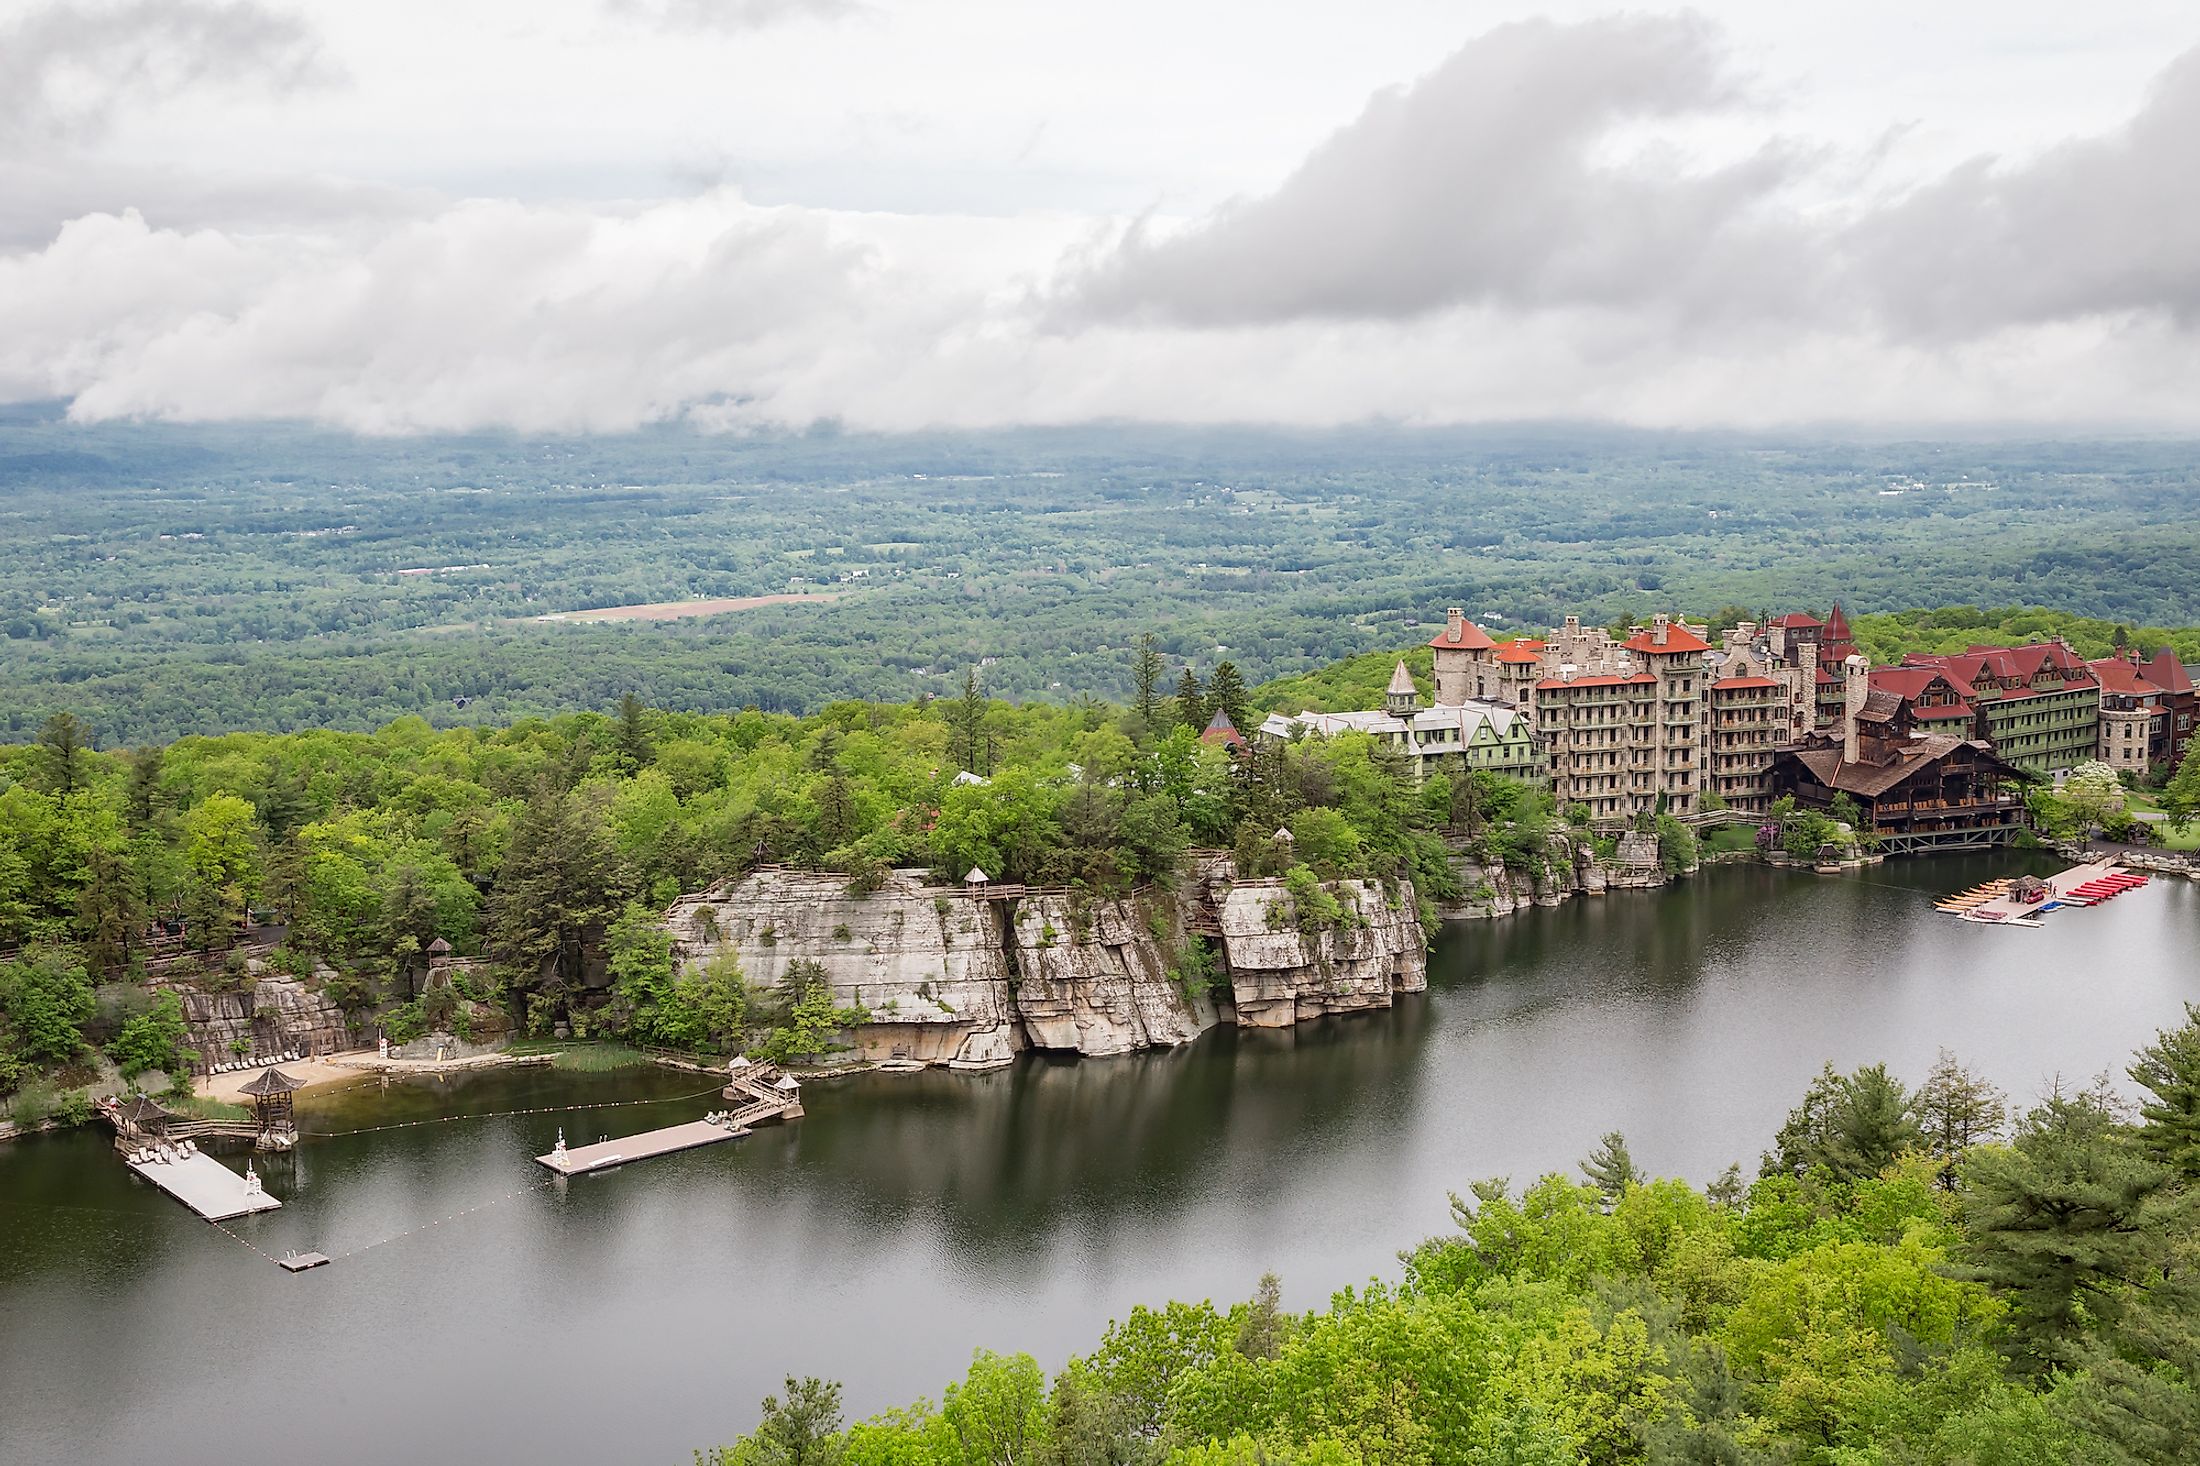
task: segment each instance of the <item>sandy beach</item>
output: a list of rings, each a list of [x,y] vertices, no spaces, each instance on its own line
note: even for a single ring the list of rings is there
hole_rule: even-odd
[[[274,1066],[301,1083],[301,1089],[312,1089],[361,1078],[366,1071],[352,1060],[364,1059],[372,1063],[376,1056],[370,1049],[285,1063]],[[199,1096],[233,1104],[245,1104],[241,1089],[264,1071],[259,1067],[200,1077],[195,1087]]]

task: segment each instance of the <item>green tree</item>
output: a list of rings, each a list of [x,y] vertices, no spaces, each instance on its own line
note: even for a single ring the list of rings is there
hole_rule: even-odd
[[[652,750],[646,707],[638,696],[630,690],[622,694],[619,704],[614,744],[621,767],[629,773],[637,772],[650,762]]]
[[[783,1397],[767,1396],[763,1401],[758,1429],[741,1447],[721,1449],[707,1457],[708,1466],[839,1466],[846,1458],[847,1443],[843,1433],[840,1384],[811,1377],[786,1377]]]
[[[1905,1150],[1917,1147],[1922,1137],[1905,1088],[1881,1064],[1866,1066],[1848,1075],[1838,1074],[1829,1062],[1812,1083],[1801,1104],[1792,1111],[1776,1137],[1774,1150],[1764,1158],[1763,1174],[1801,1176],[1820,1167],[1840,1180],[1853,1181],[1876,1176]]]
[[[1599,1143],[1581,1163],[1581,1168],[1588,1181],[1603,1194],[1609,1203],[1617,1203],[1631,1187],[1640,1185],[1645,1178],[1633,1160],[1622,1133],[1617,1130],[1604,1134]]]
[[[74,949],[55,946],[29,947],[15,960],[0,965],[0,1010],[8,1018],[9,1048],[33,1064],[58,1065],[74,1061],[83,1049],[82,1028],[96,1010],[95,994],[84,965]]]
[[[511,973],[516,987],[543,985],[557,991],[580,980],[586,940],[593,929],[609,921],[622,905],[622,882],[604,830],[600,805],[544,785],[517,822],[487,906],[490,949]]]
[[[188,876],[187,913],[201,949],[227,946],[255,888],[259,868],[256,815],[251,805],[233,794],[214,793],[186,812],[182,819],[183,857]]]
[[[150,827],[165,814],[172,801],[163,784],[165,765],[165,750],[157,745],[135,749],[130,756],[126,800],[126,816],[131,831],[142,831]]]
[[[57,798],[65,799],[85,788],[90,778],[89,731],[73,712],[61,711],[52,715],[43,726],[39,740],[42,757],[42,777],[45,790]]]
[[[967,668],[963,690],[950,712],[950,722],[954,735],[954,755],[962,769],[982,776],[986,771],[984,724],[988,703],[983,693],[977,669]]]
[[[188,1035],[182,1004],[175,992],[165,989],[156,994],[148,1011],[129,1017],[106,1051],[128,1079],[150,1070],[158,1070],[174,1076],[181,1071],[181,1048]]]
[[[2200,816],[2200,738],[2195,738],[2188,744],[2184,757],[2161,793],[2160,803],[2170,822],[2179,833],[2184,833]]]
[[[1251,713],[1247,690],[1239,670],[1232,661],[1225,660],[1217,664],[1209,677],[1206,692],[1209,715],[1219,708],[1240,731],[1246,731],[1251,720]]]
[[[638,903],[629,903],[607,931],[608,965],[616,996],[628,1011],[627,1032],[644,1043],[667,1043],[663,1020],[672,1016],[674,977],[671,936],[655,913]],[[681,1024],[675,1023],[673,1037],[684,1038]]]
[[[1926,1150],[1943,1163],[1943,1184],[1954,1186],[1954,1164],[1974,1145],[1990,1142],[1998,1135],[2007,1120],[2006,1095],[1987,1080],[1965,1069],[1948,1049],[1941,1049],[1932,1069],[1912,1099],[1912,1112]]]
[[[1191,666],[1186,666],[1180,676],[1175,697],[1176,708],[1175,713],[1177,724],[1190,728],[1196,732],[1204,729],[1210,715],[1209,703],[1199,678]]]
[[[2024,1117],[2008,1147],[1976,1147],[1960,1165],[1960,1204],[1970,1275],[1984,1281],[2009,1302],[2008,1336],[2011,1355],[2021,1367],[2035,1372],[2074,1362],[2082,1355],[2089,1332],[2118,1318],[2125,1286],[2160,1266],[2168,1247],[2169,1227],[2183,1209],[2171,1169],[2148,1157],[2097,1097],[2056,1094]]]
[[[2139,1051],[2128,1072],[2149,1094],[2141,1104],[2139,1138],[2150,1155],[2192,1181],[2200,1180],[2200,1005],[2187,1003],[2183,1025],[2161,1031],[2155,1040]]]
[[[1132,668],[1133,692],[1132,711],[1142,738],[1161,732],[1162,680],[1164,665],[1158,638],[1152,631],[1140,633],[1136,641]]]

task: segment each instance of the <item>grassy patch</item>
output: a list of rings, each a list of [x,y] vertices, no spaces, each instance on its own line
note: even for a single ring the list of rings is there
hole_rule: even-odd
[[[1699,837],[1700,849],[1707,853],[1728,853],[1755,850],[1756,832],[1754,827],[1743,825],[1723,825]]]
[[[169,1094],[160,1097],[162,1103],[177,1114],[205,1120],[246,1120],[251,1118],[252,1113],[247,1107],[198,1095],[180,1096]]]
[[[593,1073],[646,1065],[652,1062],[648,1054],[619,1042],[540,1039],[522,1039],[512,1043],[507,1051],[515,1055],[555,1054],[554,1067],[561,1070]]]

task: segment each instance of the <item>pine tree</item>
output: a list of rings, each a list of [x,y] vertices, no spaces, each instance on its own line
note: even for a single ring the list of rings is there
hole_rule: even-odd
[[[2189,1178],[2200,1179],[2200,1005],[2186,1004],[2186,1022],[2178,1028],[2161,1031],[2155,1042],[2140,1050],[2127,1072],[2150,1094],[2141,1106],[2140,1140],[2150,1155]]]
[[[1621,1132],[1614,1131],[1603,1135],[1599,1144],[1581,1163],[1581,1168],[1588,1181],[1603,1193],[1608,1203],[1618,1203],[1630,1187],[1642,1184],[1644,1176],[1634,1162]]]
[[[1775,1138],[1775,1150],[1764,1157],[1763,1174],[1801,1175],[1821,1167],[1839,1180],[1852,1181],[1876,1176],[1905,1150],[1915,1147],[1922,1138],[1905,1089],[1882,1065],[1867,1066],[1845,1076],[1837,1073],[1829,1062],[1813,1082],[1802,1103],[1792,1111]]]
[[[1133,709],[1142,733],[1149,736],[1160,731],[1161,699],[1160,685],[1164,667],[1157,636],[1149,631],[1141,634],[1137,640],[1133,668],[1134,699]]]
[[[1233,725],[1243,732],[1250,716],[1246,689],[1240,674],[1233,662],[1225,660],[1217,665],[1207,681],[1207,705],[1211,713],[1217,709],[1225,713]]]
[[[1187,666],[1180,676],[1175,697],[1177,722],[1197,732],[1204,729],[1209,716],[1208,703],[1199,678],[1194,670]]]
[[[550,785],[539,789],[515,825],[487,907],[487,929],[492,950],[525,987],[541,977],[554,985],[580,980],[584,941],[592,928],[609,921],[619,907],[617,860],[608,842],[601,812]]]
[[[967,669],[963,692],[950,713],[950,724],[955,736],[954,753],[962,769],[981,774],[985,772],[980,766],[983,761],[983,726],[987,703],[982,691],[977,668]]]
[[[1973,1145],[1993,1140],[2006,1122],[2006,1095],[1991,1083],[1963,1068],[1951,1052],[1942,1048],[1932,1069],[1912,1100],[1912,1112],[1927,1150],[1943,1163],[1943,1183],[1953,1186],[1953,1164]]]
[[[2125,1285],[2159,1270],[2169,1246],[2169,1229],[2185,1207],[2173,1184],[2176,1173],[2147,1156],[2098,1096],[2056,1094],[2026,1116],[2009,1146],[1976,1148],[1961,1165],[1960,1214],[1968,1241],[1968,1272],[2002,1294],[2010,1306],[2007,1347],[2020,1367],[2036,1372],[2076,1361],[2086,1346],[2089,1325],[2113,1325],[2124,1310]]]
[[[629,772],[637,772],[650,761],[651,743],[647,726],[645,706],[634,692],[629,691],[621,696],[615,745],[622,766]]]
[[[51,716],[43,726],[39,740],[43,757],[46,791],[63,798],[83,790],[89,780],[89,761],[86,747],[90,733],[73,713],[62,711]]]
[[[171,799],[162,785],[165,763],[165,752],[159,745],[137,748],[130,756],[126,808],[129,826],[134,832],[146,829],[170,806]]]

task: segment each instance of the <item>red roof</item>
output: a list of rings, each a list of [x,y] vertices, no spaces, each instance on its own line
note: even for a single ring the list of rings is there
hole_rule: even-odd
[[[1791,629],[1813,628],[1822,626],[1824,623],[1806,613],[1789,613],[1775,619],[1770,625]]]
[[[2138,667],[2120,657],[2112,657],[2087,663],[2102,688],[2110,692],[2141,697],[2161,694],[2166,691],[2141,673]]]
[[[1462,621],[1458,639],[1452,639],[1449,626],[1428,643],[1431,647],[1443,649],[1486,650],[1493,648],[1496,644],[1482,629],[1470,621]]]
[[[1825,625],[1826,631],[1825,640],[1830,643],[1845,643],[1852,639],[1850,630],[1839,602],[1835,602]]]
[[[1561,689],[1571,687],[1631,685],[1638,684],[1654,685],[1657,679],[1648,673],[1627,676],[1599,675],[1576,677],[1570,680],[1556,677],[1543,679],[1535,684],[1538,689]]]
[[[1497,652],[1497,660],[1503,663],[1528,664],[1540,662],[1540,653],[1546,644],[1540,639],[1522,638],[1499,646]]]
[[[1662,645],[1653,641],[1654,633],[1648,630],[1638,631],[1623,644],[1627,649],[1652,655],[1666,655],[1709,651],[1710,644],[1697,636],[1686,627],[1677,622],[1668,623],[1666,640]]]
[[[1912,699],[1922,696],[1937,683],[1951,693],[1961,692],[1941,668],[1922,665],[1906,664],[1901,666],[1873,668],[1869,675],[1870,687],[1891,691],[1903,697]]]
[[[1773,679],[1761,677],[1741,676],[1717,679],[1710,684],[1714,690],[1776,688],[1781,685]]]
[[[2145,664],[2145,673],[2149,681],[2171,693],[2187,693],[2195,690],[2192,678],[2171,649],[2159,649],[2151,661]]]
[[[1912,706],[1912,713],[1918,721],[1954,720],[1973,721],[1976,712],[1970,704],[1959,701],[1954,703],[1928,706]]]

